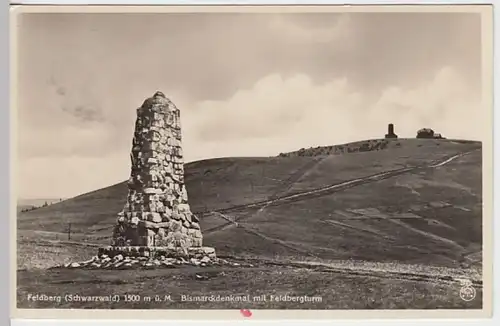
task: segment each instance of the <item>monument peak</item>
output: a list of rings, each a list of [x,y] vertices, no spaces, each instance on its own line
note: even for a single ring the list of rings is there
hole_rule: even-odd
[[[161,91],[157,91],[153,96],[154,97],[161,97],[166,98],[166,96]]]

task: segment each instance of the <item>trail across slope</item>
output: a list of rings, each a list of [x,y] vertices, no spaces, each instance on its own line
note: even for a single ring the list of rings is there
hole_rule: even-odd
[[[466,155],[479,150],[475,148],[475,150],[463,152],[446,157],[426,165],[407,167],[378,173],[364,177],[349,180],[339,183],[318,188],[289,195],[285,195],[263,201],[216,210],[209,212],[201,212],[206,214],[235,212],[251,208],[261,208],[261,210],[266,207],[272,205],[280,205],[285,203],[294,202],[317,196],[321,196],[329,194],[369,183],[387,179],[419,170],[431,168],[437,168],[445,165],[465,155]],[[245,217],[243,216],[233,222],[229,222],[207,230],[203,233],[208,233],[221,230]]]

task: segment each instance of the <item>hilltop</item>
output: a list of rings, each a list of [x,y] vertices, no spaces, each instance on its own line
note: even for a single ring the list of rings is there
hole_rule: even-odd
[[[279,156],[282,157],[309,156],[335,155],[351,153],[367,152],[398,148],[404,144],[405,147],[428,146],[431,144],[438,146],[444,142],[444,138],[428,139],[426,143],[422,143],[422,139],[410,138],[388,139],[373,139],[328,146],[320,146],[305,148],[296,151],[285,153],[280,153]],[[479,142],[467,140],[449,140],[454,143],[465,144],[474,144]]]

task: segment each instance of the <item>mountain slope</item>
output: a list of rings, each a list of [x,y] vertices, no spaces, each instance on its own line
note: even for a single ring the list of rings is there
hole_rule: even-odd
[[[481,144],[476,142],[424,139],[390,140],[384,150],[343,153],[339,155],[285,155],[269,158],[227,158],[199,161],[185,165],[186,181],[190,203],[194,211],[199,213],[205,244],[216,247],[219,255],[234,255],[256,257],[282,257],[318,260],[358,259],[368,261],[392,261],[454,267],[473,263],[473,258],[481,249],[481,206],[482,202],[481,177]],[[18,227],[21,240],[54,239],[64,240],[70,222],[73,240],[108,244],[118,211],[123,207],[127,190],[124,182],[33,211],[19,214]]]

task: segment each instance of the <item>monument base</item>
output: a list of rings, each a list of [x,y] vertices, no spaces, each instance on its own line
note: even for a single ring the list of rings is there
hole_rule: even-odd
[[[151,259],[166,258],[191,258],[202,259],[204,256],[212,259],[216,257],[215,249],[211,247],[192,247],[185,250],[178,248],[155,246],[108,246],[106,247],[102,247],[98,249],[98,256],[100,257],[104,255],[108,256],[109,258],[113,258],[119,255],[126,257],[147,257]]]
[[[214,248],[210,247],[193,247],[184,251],[169,247],[126,246],[107,246],[98,249],[98,254],[89,260],[85,261],[68,263],[57,267],[72,268],[99,269],[115,269],[170,268],[180,267],[184,265],[189,265],[203,267],[213,266],[252,267],[254,265],[243,262],[233,262],[216,257]]]
[[[396,139],[399,137],[395,134],[385,134],[385,138],[388,139]]]

